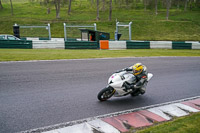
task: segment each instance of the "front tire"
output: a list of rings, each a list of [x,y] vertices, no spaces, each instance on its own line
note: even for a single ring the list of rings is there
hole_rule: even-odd
[[[110,98],[112,97],[115,92],[115,88],[114,90],[113,88],[109,86],[110,87],[107,87],[101,90],[98,94],[97,98],[101,101],[105,101]]]

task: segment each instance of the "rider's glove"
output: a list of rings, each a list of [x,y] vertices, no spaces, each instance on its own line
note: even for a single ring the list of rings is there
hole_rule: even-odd
[[[129,68],[125,68],[121,70],[120,70],[114,73],[118,73],[124,71],[131,71],[133,70]]]
[[[122,70],[120,70],[118,71],[114,72],[117,73],[124,71]]]
[[[132,71],[132,69],[128,68],[123,69],[126,71]]]

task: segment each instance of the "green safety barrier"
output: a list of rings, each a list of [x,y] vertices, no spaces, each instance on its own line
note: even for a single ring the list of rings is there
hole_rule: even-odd
[[[49,38],[39,37],[39,40],[51,40]]]
[[[8,48],[15,49],[32,49],[32,41],[28,40],[0,40],[0,48],[7,48],[10,49]]]
[[[148,41],[141,42],[135,41],[127,41],[126,44],[127,45],[127,49],[150,49],[150,42]]]
[[[77,39],[73,38],[68,38],[67,41],[77,41]]]
[[[25,37],[20,37],[21,40],[27,40],[27,38]]]
[[[65,49],[98,49],[99,47],[99,43],[96,41],[65,41]]]
[[[192,49],[192,43],[178,42],[172,42],[172,49]]]

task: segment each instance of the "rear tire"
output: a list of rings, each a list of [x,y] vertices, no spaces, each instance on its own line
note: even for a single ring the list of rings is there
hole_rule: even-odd
[[[109,86],[110,87],[107,87],[101,90],[98,94],[97,98],[101,101],[105,101],[110,98],[112,97],[115,92],[115,88],[114,90],[113,88]]]

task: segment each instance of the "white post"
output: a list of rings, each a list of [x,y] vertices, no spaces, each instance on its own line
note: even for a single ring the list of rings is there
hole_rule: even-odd
[[[129,39],[131,42],[131,28],[132,22],[130,22],[129,25]]]
[[[66,23],[62,23],[64,24],[64,40],[67,41],[67,34],[66,27]]]
[[[94,30],[96,31],[97,30],[96,23],[94,23]]]
[[[117,22],[116,25],[116,31],[118,34],[118,26],[119,22]]]
[[[119,22],[116,22],[116,27],[115,36],[115,40],[118,40],[118,26]]]
[[[49,40],[51,40],[51,35],[50,24],[48,22],[48,28],[49,36]]]

